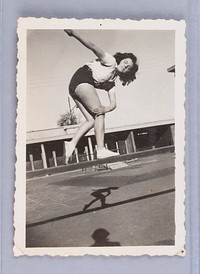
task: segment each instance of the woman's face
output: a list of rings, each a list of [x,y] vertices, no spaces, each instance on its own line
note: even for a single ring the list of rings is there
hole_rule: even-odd
[[[133,62],[131,58],[124,58],[126,59],[122,59],[120,63],[118,64],[117,68],[119,72],[124,73],[129,72],[133,66]]]

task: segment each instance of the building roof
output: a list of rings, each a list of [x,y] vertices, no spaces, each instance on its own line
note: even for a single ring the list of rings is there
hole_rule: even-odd
[[[45,129],[41,130],[29,131],[26,134],[27,145],[28,144],[38,143],[45,142],[54,141],[68,139],[72,138],[78,127],[78,125],[74,125],[70,126],[57,128]],[[107,133],[117,132],[136,129],[149,127],[162,125],[173,124],[174,124],[174,120],[172,119],[173,120],[154,121],[150,123],[148,121],[148,123],[129,125],[111,128],[108,128],[104,131]],[[86,135],[86,136],[90,136],[94,135],[94,130],[90,130]]]

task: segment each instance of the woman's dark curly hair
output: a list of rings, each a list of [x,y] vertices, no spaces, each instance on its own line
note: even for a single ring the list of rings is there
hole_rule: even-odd
[[[128,72],[124,73],[120,73],[118,74],[123,86],[127,85],[136,79],[136,77],[135,75],[138,70],[138,68],[137,59],[135,55],[131,53],[121,53],[117,52],[114,56],[114,57],[116,60],[116,61],[118,65],[121,61],[122,60],[126,58],[130,58],[131,59],[133,63],[133,67]]]

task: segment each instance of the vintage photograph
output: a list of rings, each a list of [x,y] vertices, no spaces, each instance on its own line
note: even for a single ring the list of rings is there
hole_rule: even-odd
[[[18,39],[17,91],[18,103],[16,158],[16,185],[14,215],[15,234],[14,239],[14,252],[15,256],[26,255],[59,255],[63,256],[88,254],[97,255],[185,255],[184,200],[185,180],[184,161],[184,125],[185,113],[184,109],[185,87],[185,25],[184,21],[146,20],[138,21],[124,20],[91,20],[28,18],[20,18],[18,22]]]

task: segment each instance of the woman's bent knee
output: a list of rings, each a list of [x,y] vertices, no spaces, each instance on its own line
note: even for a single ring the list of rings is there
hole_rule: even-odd
[[[92,128],[94,127],[95,120],[94,119],[90,119],[85,121],[87,122],[89,127]]]

